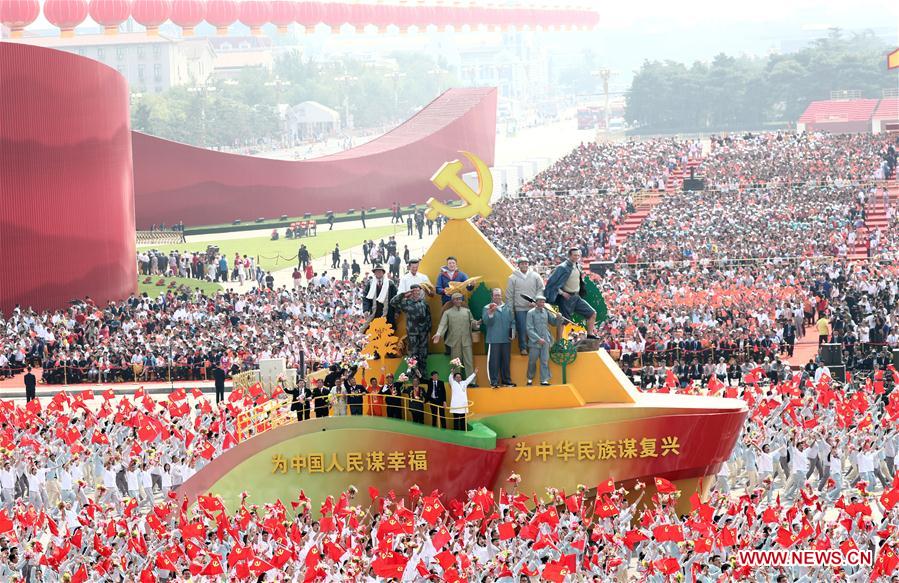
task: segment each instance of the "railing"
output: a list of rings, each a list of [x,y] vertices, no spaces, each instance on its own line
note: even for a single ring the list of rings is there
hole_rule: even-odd
[[[185,242],[184,232],[171,230],[155,230],[151,231],[136,231],[136,242],[137,246],[177,244]]]
[[[261,374],[259,370],[249,370],[233,375],[232,378],[232,385],[233,389],[242,388],[247,388],[261,381]]]
[[[236,422],[237,441],[241,442],[250,437],[295,421],[290,410],[286,405],[290,401],[278,400],[272,400],[239,413]]]
[[[289,408],[294,402],[290,400],[274,400],[257,406],[240,413],[237,418],[237,438],[239,442],[274,428],[289,424],[317,418],[347,416],[372,416],[392,418],[408,422],[459,431],[468,431],[470,410],[473,402],[469,401],[465,414],[452,413],[452,408],[446,405],[437,405],[403,395],[383,395],[379,393],[357,395],[349,394],[337,396],[314,397],[299,401],[301,408],[298,412]],[[352,397],[361,397],[361,402],[351,402]]]

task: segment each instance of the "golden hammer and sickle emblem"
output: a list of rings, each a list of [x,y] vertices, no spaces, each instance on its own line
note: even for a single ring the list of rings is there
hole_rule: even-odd
[[[457,207],[446,205],[432,197],[427,200],[428,209],[425,214],[428,219],[435,220],[438,215],[443,215],[451,219],[466,219],[478,214],[486,217],[493,211],[489,204],[493,189],[493,180],[489,168],[480,158],[468,151],[459,152],[470,161],[477,172],[479,191],[475,191],[465,183],[461,176],[463,165],[461,161],[457,159],[443,164],[440,168],[431,178],[431,182],[441,190],[448,188],[455,193],[467,204]]]

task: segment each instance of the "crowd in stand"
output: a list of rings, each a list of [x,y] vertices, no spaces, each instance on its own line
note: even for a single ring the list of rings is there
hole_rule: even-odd
[[[701,259],[734,260],[768,257],[812,256],[846,256],[856,241],[856,229],[863,225],[865,207],[859,200],[859,187],[811,186],[770,186],[763,189],[725,192],[711,191],[682,192],[668,195],[653,209],[637,231],[623,244],[622,255],[626,261],[639,263]]]
[[[573,247],[581,248],[585,257],[609,257],[615,254],[619,243],[616,238],[615,229],[634,208],[633,198],[628,195],[593,195],[560,196],[552,195],[524,198],[507,198],[494,205],[493,212],[489,217],[478,219],[476,224],[488,239],[508,258],[527,256],[534,266],[542,271],[550,269]],[[545,233],[554,233],[549,238]]]
[[[676,167],[685,165],[688,160],[700,157],[701,149],[700,141],[687,141],[671,138],[621,142],[597,142],[583,143],[522,187],[523,195],[613,192],[636,192],[648,190],[663,190],[669,175]]]
[[[88,300],[59,311],[39,313],[17,307],[10,316],[0,320],[0,372],[12,377],[30,363],[43,368],[43,381],[50,384],[158,380],[201,380],[210,378],[213,363],[232,373],[255,367],[259,359],[284,357],[291,368],[299,365],[301,358],[309,368],[352,359],[361,346],[363,317],[358,285],[330,278],[295,290],[259,288],[243,293],[227,291],[207,295],[197,290],[167,290],[156,298],[136,295],[123,302],[99,306]]]
[[[752,133],[740,135],[731,135],[712,138],[712,145],[707,157],[703,161],[702,172],[712,189],[722,190],[763,185],[780,185],[810,183],[827,184],[842,182],[871,180],[883,161],[891,158],[889,153],[892,139],[888,134],[873,135],[868,133],[846,134],[803,133]],[[895,145],[891,155],[895,166]]]
[[[846,321],[845,310],[828,311],[828,303],[839,302],[847,260],[861,245],[874,260],[870,268],[883,276],[886,287],[895,286],[895,275],[881,264],[895,257],[899,235],[892,201],[886,189],[868,182],[880,165],[895,158],[895,147],[884,137],[775,134],[751,134],[714,138],[700,169],[712,190],[667,193],[627,241],[618,241],[613,228],[626,215],[628,194],[609,192],[576,198],[555,196],[536,198],[523,189],[523,198],[500,201],[495,213],[478,224],[499,249],[510,256],[527,255],[537,258],[546,267],[559,262],[568,246],[580,246],[585,257],[618,259],[616,267],[598,279],[611,317],[602,330],[604,342],[625,368],[649,366],[644,377],[652,384],[664,367],[674,367],[680,380],[707,380],[715,371],[728,370],[733,380],[743,368],[759,365],[782,370],[804,328],[825,321],[827,339],[842,343],[849,366],[870,369],[888,346],[894,319],[881,301],[875,303],[874,321]],[[593,167],[597,152],[615,150],[611,145],[582,145],[539,178],[546,191],[576,188],[597,192],[600,183],[573,182],[577,168]],[[885,207],[888,225],[883,230],[864,226],[873,204]],[[654,151],[673,144],[669,139],[640,142],[640,148]],[[875,341],[857,342],[859,336],[868,339],[867,328],[875,329]],[[536,237],[538,232],[558,232],[562,237]],[[686,141],[678,145],[685,151],[698,146]],[[854,269],[849,276],[851,285],[861,271]]]

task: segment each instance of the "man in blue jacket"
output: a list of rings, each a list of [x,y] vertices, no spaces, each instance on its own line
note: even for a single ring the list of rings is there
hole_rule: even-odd
[[[597,338],[595,325],[596,317],[596,312],[583,297],[586,293],[581,265],[581,252],[579,248],[569,248],[567,259],[556,267],[551,274],[546,284],[544,294],[549,302],[557,306],[562,316],[571,320],[576,313],[586,319],[586,326],[589,338],[593,339]]]
[[[486,328],[486,342],[488,350],[488,376],[492,388],[497,388],[501,384],[505,386],[514,386],[510,373],[511,339],[512,331],[515,324],[515,317],[510,305],[503,303],[503,291],[498,288],[492,290],[492,303],[484,307],[482,313],[482,321]]]
[[[446,265],[442,267],[436,281],[436,292],[441,295],[441,299],[444,306],[452,301],[451,292],[448,293],[448,287],[450,283],[467,281],[468,277],[465,273],[458,268],[456,257],[449,256],[446,261]],[[469,286],[469,292],[474,287]]]

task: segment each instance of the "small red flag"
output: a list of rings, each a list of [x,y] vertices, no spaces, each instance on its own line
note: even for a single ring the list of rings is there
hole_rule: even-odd
[[[655,481],[656,490],[660,493],[664,494],[668,494],[676,492],[677,490],[673,483],[668,480],[664,478],[659,477],[655,477],[654,481]]]

